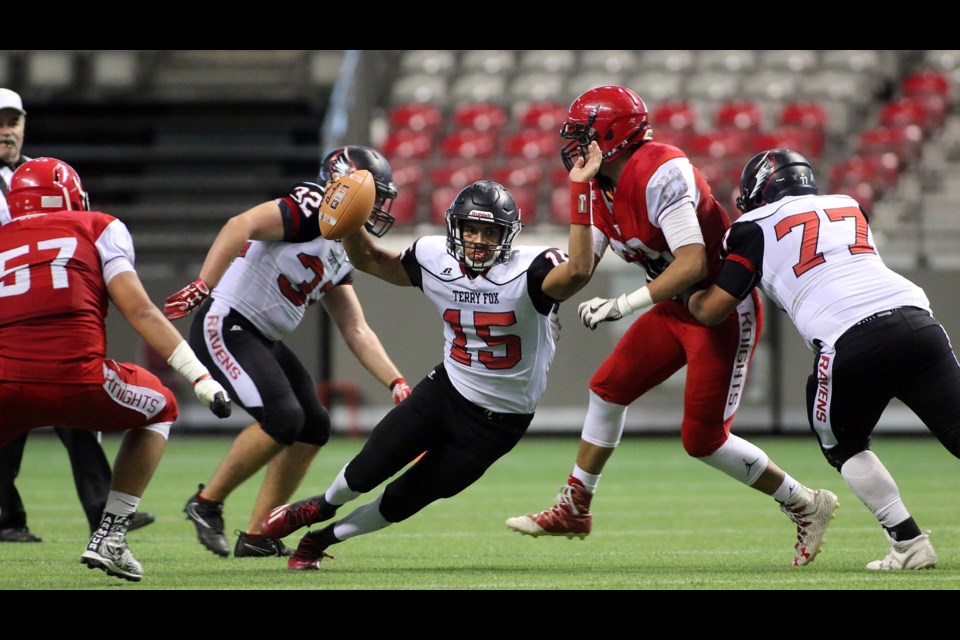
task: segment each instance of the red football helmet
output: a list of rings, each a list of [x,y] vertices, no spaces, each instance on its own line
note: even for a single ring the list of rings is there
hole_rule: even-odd
[[[41,157],[29,161],[18,168],[12,175],[7,199],[12,217],[41,212],[49,212],[65,210],[89,210],[89,200],[76,171],[68,164],[55,158]]]
[[[577,158],[586,155],[586,149],[594,139],[598,142],[604,162],[615,159],[625,149],[639,145],[652,138],[652,130],[649,125],[647,108],[644,102],[635,92],[623,86],[607,85],[588,90],[577,98],[570,106],[566,120],[561,130],[561,138],[574,140],[563,148],[561,156],[568,171],[572,168]]]

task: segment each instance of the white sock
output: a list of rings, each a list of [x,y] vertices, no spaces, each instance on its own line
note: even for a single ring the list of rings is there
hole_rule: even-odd
[[[340,506],[362,495],[361,493],[351,490],[345,478],[345,470],[348,465],[344,465],[333,482],[324,494],[326,500],[330,505]]]
[[[911,516],[902,501],[895,481],[879,459],[872,451],[867,450],[857,454],[846,461],[841,468],[841,474],[849,487],[862,501],[884,527],[891,528],[907,520]]]
[[[119,516],[129,516],[135,513],[141,498],[116,491],[110,490],[108,496],[104,512]]]
[[[593,494],[596,490],[602,474],[591,474],[583,470],[577,465],[575,465],[573,470],[572,475],[583,483],[585,488]]]
[[[360,535],[383,529],[392,523],[383,518],[379,511],[379,506],[383,496],[382,492],[373,502],[360,506],[343,519],[336,522],[333,531],[334,536],[341,541]]]
[[[813,498],[813,492],[794,479],[788,474],[784,472],[784,480],[780,487],[771,495],[775,500],[786,505],[791,506],[799,504],[808,504]]]

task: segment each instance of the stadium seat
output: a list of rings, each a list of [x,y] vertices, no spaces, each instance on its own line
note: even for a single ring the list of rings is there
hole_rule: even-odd
[[[422,132],[432,137],[439,129],[443,122],[443,117],[441,111],[433,105],[422,103],[397,104],[390,110],[389,123],[391,130],[407,129],[411,131]]]
[[[568,108],[559,102],[541,102],[528,103],[520,109],[517,120],[521,129],[538,129],[558,133],[566,119]]]
[[[776,49],[772,50],[764,50],[759,53],[758,68],[781,72],[787,72],[793,74],[801,74],[815,71],[819,65],[819,52],[815,50],[785,50]]]
[[[508,136],[504,143],[504,155],[509,159],[516,159],[535,160],[556,157],[563,145],[563,141],[556,132],[547,131],[536,129],[518,131]]]
[[[573,50],[525,50],[520,54],[519,67],[521,72],[543,72],[552,74],[565,75],[573,71],[576,64],[576,57]]]
[[[917,126],[922,130],[925,138],[938,126],[938,118],[942,123],[943,111],[937,112],[928,109],[927,105],[921,100],[917,98],[903,97],[884,104],[880,109],[879,120],[880,125],[886,127],[900,127]]]
[[[763,127],[764,114],[755,102],[741,99],[736,99],[720,104],[714,114],[714,126],[720,130],[732,130],[757,132]]]
[[[416,131],[404,129],[389,132],[382,146],[382,153],[389,159],[426,159],[432,151],[432,141],[431,136],[421,131]]]
[[[692,70],[696,61],[696,53],[692,50],[670,50],[649,49],[640,51],[640,56],[637,64],[638,70],[662,72],[679,75],[684,75]],[[639,91],[642,86],[638,88],[630,86]]]
[[[683,74],[663,71],[642,71],[627,80],[625,85],[638,93],[650,109],[659,103],[674,99],[685,94]]]
[[[510,101],[521,105],[534,102],[551,101],[563,102],[565,86],[564,85],[564,74],[551,73],[540,71],[534,71],[516,75],[510,85],[507,92]]]
[[[701,50],[697,59],[696,67],[700,70],[710,70],[723,71],[741,74],[749,73],[756,67],[757,59],[756,51],[752,50]]]
[[[521,212],[521,224],[528,225],[536,224],[538,219],[538,203],[537,188],[530,186],[513,186],[508,188],[516,203]]]
[[[563,101],[569,103],[586,91],[597,87],[611,85],[623,85],[624,74],[617,72],[613,72],[601,69],[595,70],[587,70],[570,75],[567,80],[564,89],[563,96]]]
[[[650,122],[655,131],[656,136],[659,140],[661,135],[666,128],[675,131],[692,132],[696,130],[698,122],[696,110],[687,102],[682,100],[673,100],[660,103],[650,111]]]
[[[806,138],[806,147],[812,159],[818,159],[822,157],[824,149],[828,127],[828,112],[819,102],[802,100],[789,102],[785,104],[777,117],[778,124],[783,127],[791,127],[804,131]]]
[[[508,75],[514,73],[516,69],[516,50],[468,50],[463,53],[460,65],[461,72],[483,72],[489,74],[495,74]]]
[[[453,130],[462,129],[471,129],[496,135],[499,134],[508,121],[508,117],[504,108],[496,104],[488,103],[465,103],[455,108],[451,116]]]
[[[907,165],[919,159],[922,153],[923,133],[921,128],[916,125],[908,125],[903,127],[877,127],[863,131],[858,135],[858,151],[862,154],[882,154],[886,152],[894,152],[903,164]]]
[[[453,201],[463,188],[459,187],[447,186],[449,187],[440,187],[432,191],[430,195],[430,221],[435,224],[441,225],[445,225],[445,213],[450,207]]]
[[[536,189],[543,177],[545,168],[544,163],[539,161],[513,160],[505,164],[497,164],[493,170],[491,177],[511,190],[515,187],[531,187]]]
[[[422,73],[432,75],[448,75],[453,72],[456,67],[456,61],[453,51],[449,50],[406,50],[401,53],[400,67],[403,74]]]
[[[450,134],[443,138],[440,144],[440,149],[443,156],[449,159],[455,158],[472,159],[488,159],[494,156],[497,149],[495,136],[488,132],[484,132],[468,129],[463,129]]]
[[[418,222],[418,204],[423,176],[422,162],[410,161],[401,159],[396,161],[388,156],[390,161],[393,174],[393,180],[398,192],[398,196],[394,201],[389,213],[396,218],[396,226],[405,226]]]
[[[613,73],[631,73],[635,70],[637,63],[637,54],[632,50],[583,50],[580,60],[581,68],[585,70],[601,70]]]
[[[429,171],[431,189],[452,186],[460,189],[484,177],[485,173],[485,167],[481,162],[474,160],[446,160]]]
[[[441,109],[446,103],[448,86],[447,81],[441,76],[418,73],[400,76],[393,84],[390,95],[390,104],[420,103],[429,103]]]
[[[506,98],[505,90],[507,85],[503,75],[480,72],[474,72],[457,77],[452,84],[448,95],[452,104],[457,105],[467,103],[490,103],[503,104]]]

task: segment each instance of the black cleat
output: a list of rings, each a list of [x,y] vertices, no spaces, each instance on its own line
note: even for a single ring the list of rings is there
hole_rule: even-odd
[[[224,535],[223,509],[224,505],[222,501],[201,501],[199,495],[205,485],[200,484],[198,490],[187,502],[183,510],[186,514],[186,518],[192,521],[196,527],[198,538],[201,544],[210,551],[226,558],[230,553],[228,543]]]
[[[288,557],[293,555],[294,550],[286,546],[280,539],[267,537],[260,535],[255,536],[241,531],[237,531],[238,539],[234,549],[234,557]]]

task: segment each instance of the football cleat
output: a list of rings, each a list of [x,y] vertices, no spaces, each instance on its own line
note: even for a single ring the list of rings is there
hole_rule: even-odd
[[[580,480],[570,475],[568,480],[568,484],[562,487],[557,497],[557,503],[549,509],[539,513],[508,518],[504,524],[517,532],[535,537],[546,535],[584,538],[591,532],[592,516],[589,509],[593,494],[586,489]]]

